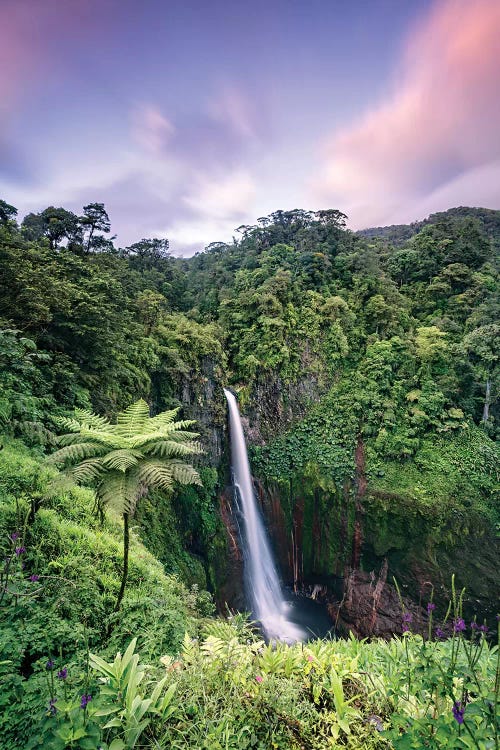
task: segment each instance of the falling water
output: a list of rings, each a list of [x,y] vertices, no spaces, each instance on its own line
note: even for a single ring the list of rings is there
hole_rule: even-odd
[[[291,643],[306,638],[306,633],[287,617],[289,606],[284,599],[266,531],[259,511],[252,481],[244,436],[236,398],[231,391],[224,389],[229,409],[233,481],[235,490],[235,497],[241,517],[241,538],[244,566],[245,585],[254,616],[260,623],[265,635],[271,640],[277,639]]]

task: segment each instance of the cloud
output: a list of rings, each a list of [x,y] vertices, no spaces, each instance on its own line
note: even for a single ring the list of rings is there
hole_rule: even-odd
[[[253,102],[235,87],[231,87],[225,86],[222,91],[209,102],[209,112],[214,121],[224,123],[236,134],[245,139],[252,141],[260,139],[260,131],[262,128],[262,118],[259,118]]]
[[[146,105],[139,108],[132,113],[132,130],[133,136],[139,145],[148,152],[154,155],[160,155],[164,154],[175,132],[175,128],[169,119],[162,113],[158,107],[150,105]]]
[[[256,195],[256,185],[249,173],[243,170],[239,170],[215,179],[208,175],[199,175],[196,186],[184,198],[184,202],[196,213],[202,216],[208,216],[216,220],[227,219],[239,220],[246,215]]]
[[[469,195],[468,176],[474,185],[478,169],[488,166],[488,189],[481,192],[485,202],[490,203],[498,196],[500,145],[500,98],[497,93],[500,73],[500,3],[496,0],[445,0],[436,4],[430,14],[415,28],[407,41],[401,63],[401,72],[394,84],[392,94],[350,126],[333,134],[322,146],[323,167],[311,182],[311,192],[321,204],[337,205],[347,211],[357,226],[395,220],[414,203],[425,203],[425,196],[446,194],[452,204],[465,203],[464,195]]]

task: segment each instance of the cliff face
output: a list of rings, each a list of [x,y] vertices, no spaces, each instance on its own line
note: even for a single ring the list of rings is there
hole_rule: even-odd
[[[426,626],[417,603],[427,601],[433,585],[437,602],[444,605],[449,594],[452,573],[456,573],[457,587],[466,586],[466,614],[491,617],[498,592],[497,570],[500,565],[493,527],[486,512],[481,514],[473,500],[486,492],[476,474],[469,472],[462,446],[479,439],[478,448],[467,448],[467,454],[487,449],[484,437],[459,438],[453,435],[424,447],[414,457],[401,462],[380,462],[371,440],[355,434],[356,419],[345,425],[336,418],[328,422],[331,405],[322,399],[327,387],[316,376],[308,374],[293,384],[284,384],[277,374],[256,381],[242,406],[244,428],[250,451],[256,489],[284,580],[296,590],[323,599],[340,628],[360,634],[398,632],[401,628],[400,603],[391,580],[395,576],[408,600],[416,603],[415,620]],[[207,357],[197,378],[186,377],[181,394],[186,416],[195,419],[209,451],[204,461],[218,469],[218,520],[212,541],[205,546],[205,562],[219,607],[224,610],[226,604],[243,609],[242,562],[238,547],[237,521],[233,513],[225,400],[216,364]],[[331,451],[322,462],[317,457],[329,443]]]
[[[243,407],[243,419],[248,441],[252,445],[263,445],[285,431],[295,422],[303,418],[306,414],[310,405],[318,401],[325,391],[327,386],[323,379],[313,373],[308,373],[306,369],[303,376],[292,382],[285,382],[277,373],[270,373],[257,379],[253,385],[247,402]]]
[[[258,493],[282,574],[288,585],[310,594],[315,589],[345,628],[362,635],[397,631],[401,629],[400,606],[392,581],[396,577],[403,594],[416,604],[428,601],[433,586],[438,609],[446,607],[453,573],[458,587],[466,586],[465,614],[493,618],[495,603],[500,593],[496,572],[500,564],[493,526],[486,499],[492,494],[489,479],[495,465],[490,440],[477,428],[440,437],[430,436],[413,458],[381,462],[372,439],[353,434],[354,421],[344,434],[343,454],[332,453],[336,461],[329,467],[311,457],[314,453],[298,449],[297,434],[303,444],[315,430],[311,425],[311,411],[317,409],[321,388],[316,379],[308,377],[281,392],[278,377],[257,384],[247,403],[245,425]],[[342,441],[333,428],[321,440]],[[483,465],[469,463],[479,454],[485,457]],[[368,623],[366,596],[372,601]],[[308,459],[300,462],[299,451]]]
[[[200,434],[206,454],[206,462],[212,466],[221,466],[225,447],[226,417],[225,400],[222,385],[223,373],[219,363],[213,358],[206,356],[201,359],[199,369],[186,372],[178,384],[177,388],[179,399],[183,405],[183,414],[185,418],[196,420],[196,428]]]

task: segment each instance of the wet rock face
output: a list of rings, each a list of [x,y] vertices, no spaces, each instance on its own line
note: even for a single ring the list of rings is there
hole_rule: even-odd
[[[401,634],[406,628],[417,633],[425,633],[427,628],[427,619],[425,611],[409,598],[403,598],[404,611],[395,587],[387,582],[387,561],[384,562],[378,576],[372,573],[353,570],[345,580],[343,597],[339,600],[326,595],[328,601],[327,608],[340,633],[351,633],[360,638],[373,636],[390,638],[394,633]]]
[[[226,424],[227,420],[225,400],[222,388],[221,377],[216,364],[210,357],[204,357],[199,371],[193,371],[186,374],[180,387],[184,418],[196,420],[196,429],[199,433],[205,450],[206,462],[213,466],[220,466],[223,457],[225,446]]]
[[[219,497],[219,510],[226,534],[226,553],[223,559],[218,560],[217,573],[217,579],[216,602],[219,612],[225,614],[228,606],[242,611],[246,609],[243,578],[243,559],[239,544],[237,522],[235,516],[233,496],[233,490],[232,486],[227,486]]]
[[[265,378],[257,380],[252,390],[249,403],[245,411],[245,422],[244,426],[246,437],[251,444],[262,445],[270,438],[275,437],[289,427],[292,422],[305,416],[308,405],[318,400],[324,391],[324,386],[321,382],[319,377],[310,373],[305,374],[295,382],[286,383],[277,375],[269,373]]]

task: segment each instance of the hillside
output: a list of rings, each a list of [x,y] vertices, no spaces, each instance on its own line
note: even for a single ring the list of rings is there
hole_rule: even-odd
[[[373,227],[360,230],[356,234],[369,239],[381,239],[390,244],[398,247],[403,245],[426,226],[464,218],[477,220],[485,233],[495,244],[498,249],[500,238],[500,211],[483,208],[473,208],[461,206],[432,214],[424,220],[413,222],[408,225],[393,225],[381,227]]]

